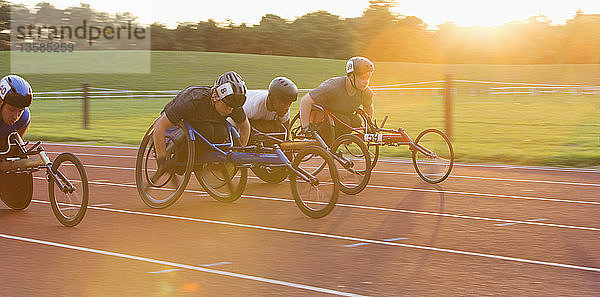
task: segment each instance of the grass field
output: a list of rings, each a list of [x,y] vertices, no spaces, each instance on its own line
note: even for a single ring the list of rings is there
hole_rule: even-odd
[[[459,161],[564,166],[600,166],[600,96],[576,96],[563,94],[536,96],[483,95],[479,96],[467,96],[459,92],[454,104],[454,147]],[[177,52],[153,52],[152,73],[145,74],[21,74],[32,83],[37,92],[75,88],[85,81],[96,87],[145,90],[179,89],[192,84],[210,84],[219,73],[232,69],[242,73],[250,88],[265,88],[274,76],[283,75],[290,77],[302,88],[314,88],[324,79],[342,74],[345,61],[320,59],[215,53]],[[91,101],[91,130],[82,129],[81,103],[68,100],[35,100],[32,106],[33,121],[27,138],[57,141],[83,141],[105,144],[137,144],[150,123],[154,120],[168,99],[100,99]],[[443,79],[445,72],[452,72],[458,79],[600,85],[600,65],[442,65],[376,62],[376,73],[371,85],[378,85]],[[380,91],[376,96],[376,116],[379,120],[389,113],[388,127],[403,127],[413,137],[426,128],[444,128],[443,98],[431,95],[419,96]],[[8,52],[0,52],[0,72],[8,73]],[[386,156],[406,155],[406,148],[384,150]]]

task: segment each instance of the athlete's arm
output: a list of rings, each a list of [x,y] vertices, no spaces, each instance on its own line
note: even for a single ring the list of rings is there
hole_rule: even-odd
[[[24,138],[25,135],[28,130],[30,123],[28,123],[24,128],[17,130],[17,131],[21,137],[22,138]]]
[[[250,124],[248,118],[246,118],[243,122],[239,123],[238,126],[240,133],[241,140],[242,142],[242,146],[246,146],[248,142],[250,133]]]
[[[368,115],[373,119],[374,114],[374,110],[373,103],[369,104],[371,105],[363,105],[363,109],[367,115]]]
[[[308,93],[301,98],[300,107],[300,121],[302,128],[307,128],[309,125],[311,108],[315,103],[314,99],[311,97],[309,93]]]
[[[174,125],[167,117],[164,112],[154,123],[154,130],[153,134],[154,146],[156,151],[156,155],[157,159],[164,159],[166,156],[166,146],[165,137],[166,131],[170,128],[174,126]]]

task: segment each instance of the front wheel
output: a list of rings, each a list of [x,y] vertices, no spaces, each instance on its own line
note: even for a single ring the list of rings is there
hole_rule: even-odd
[[[332,157],[323,148],[316,146],[308,146],[299,152],[291,165],[297,170],[310,173],[316,164],[326,163],[326,168],[314,175],[310,175],[315,179],[313,183],[305,180],[291,171],[289,175],[291,190],[297,205],[304,214],[312,218],[322,218],[329,214],[333,209],[337,201],[339,194],[339,184],[337,181],[337,173],[336,166]]]
[[[338,163],[338,179],[343,193],[351,195],[355,195],[361,192],[367,185],[370,179],[372,166],[371,163],[371,157],[368,149],[364,142],[355,135],[349,134],[344,134],[336,139],[331,149],[331,150],[335,155],[343,160],[347,164]]]
[[[83,165],[77,157],[70,153],[62,153],[54,161],[51,168],[52,173],[56,176],[57,180],[52,177],[49,179],[48,188],[51,205],[53,211],[59,222],[68,227],[74,226],[80,223],[86,213],[89,197],[87,176]],[[63,189],[58,185],[59,181],[64,187]]]
[[[452,145],[448,137],[442,132],[436,129],[427,129],[419,134],[415,141],[415,147],[411,147],[413,164],[416,171],[421,178],[428,183],[435,184],[444,181],[449,175],[453,167],[454,159],[454,153]]]

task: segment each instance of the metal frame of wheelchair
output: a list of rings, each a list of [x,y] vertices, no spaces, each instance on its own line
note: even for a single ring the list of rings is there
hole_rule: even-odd
[[[166,144],[167,156],[176,160],[165,178],[161,181],[152,181],[152,163],[155,158],[153,139],[153,125],[148,129],[139,147],[136,163],[136,181],[138,192],[144,203],[153,208],[165,208],[176,202],[186,189],[193,172],[204,190],[212,197],[221,202],[233,202],[240,198],[246,186],[248,168],[264,168],[268,170],[283,168],[287,169],[292,194],[297,205],[304,214],[313,218],[321,218],[330,213],[336,204],[339,193],[339,186],[336,182],[337,172],[334,162],[326,151],[319,146],[307,145],[296,152],[294,160],[290,160],[278,144],[270,146],[254,145],[243,147],[239,146],[239,135],[235,128],[227,121],[228,139],[226,143],[213,144],[184,120],[174,125],[182,132],[177,139],[166,134]],[[321,181],[316,176],[299,166],[301,162],[317,156],[321,157],[327,165],[328,182]],[[197,141],[208,145],[210,151],[197,156],[195,152]],[[155,198],[149,191],[160,190],[174,191],[163,198]],[[314,191],[321,201],[310,200],[304,190],[307,185],[309,193]],[[325,194],[320,190],[320,186],[331,188],[331,193]]]
[[[8,149],[0,154],[5,159],[0,161],[0,185],[2,200],[10,208],[16,210],[22,210],[28,207],[33,195],[33,178],[32,173],[45,169],[50,203],[54,214],[60,223],[67,227],[71,227],[79,224],[85,215],[89,199],[89,193],[87,175],[83,165],[77,157],[70,153],[61,153],[52,163],[39,141],[27,149],[28,143],[25,143],[17,132],[13,132],[7,137]],[[67,178],[59,169],[60,166],[69,163],[75,166],[81,186],[80,191],[71,181],[77,180]],[[63,194],[67,197],[67,201],[60,201],[55,190],[55,186],[59,194]],[[13,147],[18,148],[18,152],[11,152]],[[74,194],[76,199],[71,199]]]
[[[439,130],[435,129],[427,129],[423,131],[416,137],[414,141],[409,137],[402,127],[395,130],[383,128],[388,118],[387,114],[379,127],[361,108],[357,110],[363,122],[363,126],[359,127],[352,127],[338,118],[332,113],[320,105],[313,105],[311,112],[315,111],[322,112],[326,117],[320,121],[324,124],[328,123],[329,134],[335,137],[335,124],[344,125],[349,130],[351,134],[356,136],[363,141],[370,151],[371,159],[371,171],[375,166],[379,158],[379,147],[383,145],[397,147],[404,145],[408,146],[411,153],[413,166],[418,174],[425,182],[434,184],[442,182],[450,175],[454,162],[454,151],[451,143],[446,134]],[[418,142],[430,137],[437,137],[447,150],[447,158],[440,157],[432,148],[428,148]],[[427,166],[432,167],[437,166],[438,159],[447,163],[441,173],[437,172],[431,173]],[[300,127],[291,128],[293,138]],[[293,119],[291,127],[297,119],[299,122],[299,112]],[[423,162],[418,159],[422,157],[428,161]],[[338,137],[343,137],[349,134],[344,134]]]
[[[252,143],[264,144],[265,142],[278,145],[286,153],[291,156],[304,146],[311,145],[315,145],[324,149],[333,159],[336,163],[338,171],[338,182],[343,193],[351,195],[355,195],[361,192],[369,182],[371,173],[370,166],[370,158],[368,149],[364,143],[357,137],[353,135],[346,135],[340,138],[330,147],[316,131],[310,130],[306,134],[301,137],[295,133],[295,139],[291,139],[287,129],[284,125],[280,123],[284,132],[263,132],[252,128],[252,132],[259,138]],[[282,174],[280,170],[263,170],[260,168],[252,168],[253,172],[262,180],[269,183],[278,183],[285,179],[285,175]],[[355,160],[364,158],[365,168],[361,169],[356,169],[355,165],[359,162],[353,162],[352,158]],[[348,148],[348,143],[353,143],[359,147],[359,152],[351,152]],[[312,173],[318,173],[323,170],[326,164],[325,162],[321,162]],[[348,182],[341,176],[350,175],[352,180]],[[346,148],[345,153],[342,148],[344,145]]]

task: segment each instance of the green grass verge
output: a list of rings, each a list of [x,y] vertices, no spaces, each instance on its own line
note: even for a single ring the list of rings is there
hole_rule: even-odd
[[[600,166],[600,96],[545,95],[541,96],[523,96],[491,95],[467,96],[460,92],[454,103],[454,146],[459,161],[562,166]],[[191,84],[210,85],[221,72],[232,70],[240,72],[251,88],[265,88],[273,77],[282,75],[290,77],[302,88],[313,88],[327,78],[342,75],[345,61],[324,59],[202,52],[152,52],[151,74],[105,73],[85,74],[49,74],[19,73],[30,81],[36,91],[52,91],[79,87],[83,81],[97,87],[140,90],[170,90],[181,89]],[[103,144],[137,144],[150,123],[154,120],[168,99],[112,99],[91,101],[91,122],[89,131],[82,129],[81,103],[67,100],[35,100],[32,107],[33,123],[27,138],[57,141],[82,141]],[[376,62],[376,72],[371,85],[379,85],[406,82],[441,80],[448,71],[460,79],[525,82],[540,82],[560,84],[600,84],[600,64],[586,65],[448,65]],[[376,114],[378,119],[389,113],[388,127],[404,127],[412,138],[426,128],[444,128],[443,98],[430,95],[417,96],[380,91],[376,96]],[[8,73],[10,69],[10,52],[0,52],[0,72]],[[406,148],[386,148],[383,155],[392,156],[406,155]],[[469,84],[455,84],[459,88],[471,88]],[[78,65],[79,69],[85,69],[85,65]]]

